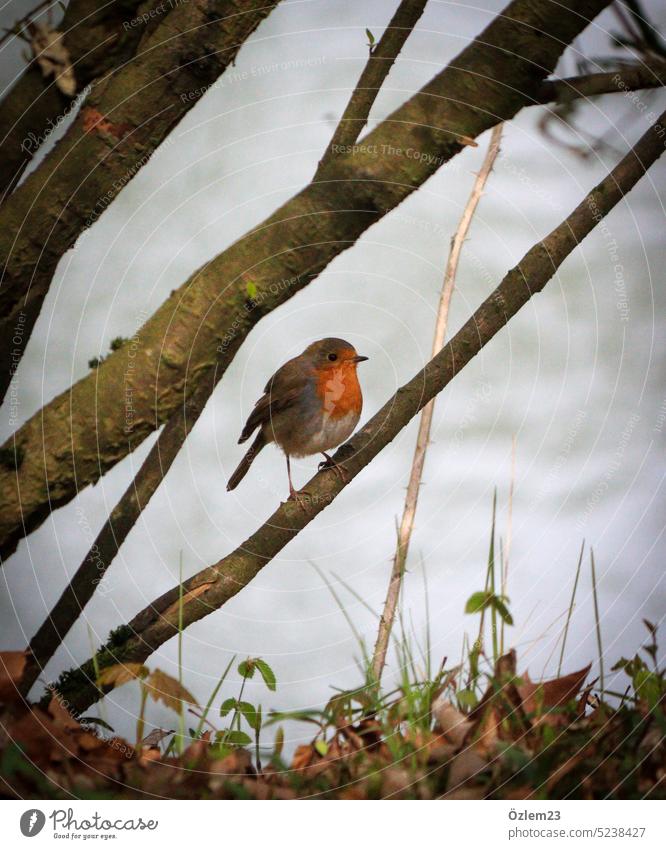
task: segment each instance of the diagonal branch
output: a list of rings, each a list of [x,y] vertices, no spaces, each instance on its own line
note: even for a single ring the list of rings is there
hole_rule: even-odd
[[[56,604],[30,642],[28,660],[22,679],[23,692],[27,693],[68,632],[99,585],[119,549],[171,466],[191,429],[199,418],[224,371],[215,365],[209,368],[192,396],[173,413],[132,482],[114,508],[94,542]],[[361,98],[356,97],[357,88],[352,96],[357,124],[347,123],[343,139],[354,141],[350,133],[360,132],[381,84],[409,33],[422,13],[426,0],[403,0],[373,54],[377,61],[391,59],[382,64],[374,63],[372,74],[368,74],[369,63],[359,81],[364,90]],[[343,120],[349,121],[349,107]],[[371,85],[378,90],[365,91]]]
[[[344,489],[428,402],[432,400],[548,281],[574,249],[633,187],[664,151],[666,142],[666,116],[665,112],[611,172],[592,190],[566,219],[522,258],[447,345],[411,380],[400,389],[335,455],[335,461],[345,463],[347,481],[323,471],[314,476],[304,487],[309,496],[309,510],[305,512],[294,502],[283,503],[262,526],[231,554],[189,579],[182,588],[182,610],[179,604],[180,587],[174,587],[137,615],[128,626],[121,627],[94,659],[62,675],[55,687],[75,710],[82,711],[103,695],[96,684],[95,664],[101,669],[118,663],[143,662],[160,646],[178,633],[180,621],[186,627],[218,609],[241,590],[304,528]]]
[[[564,103],[583,98],[588,98],[606,94],[635,92],[639,90],[663,87],[666,83],[666,61],[655,56],[648,62],[642,64],[622,65],[616,70],[560,79],[551,79],[544,81],[537,96],[538,103],[545,104],[552,102]]]
[[[134,60],[96,85],[73,124],[40,165],[0,208],[0,255],[4,263],[0,293],[0,396],[4,395],[23,354],[60,259],[86,228],[92,225],[122,189],[149,160],[155,150],[235,58],[242,45],[279,0],[204,0],[199,2],[165,4],[167,11],[155,30],[146,33],[139,46]],[[20,325],[20,335],[12,331]]]
[[[379,684],[385,663],[389,642],[400,594],[411,536],[413,530],[419,494],[434,410],[434,400],[425,405],[421,413],[416,443],[398,535],[397,543],[385,602],[379,624],[378,633],[373,654],[371,669],[374,683]],[[460,257],[472,220],[499,151],[503,125],[499,124],[493,129],[488,149],[452,240],[441,292],[431,353],[433,357],[442,349],[446,336],[450,301],[453,291]]]
[[[368,61],[354,90],[329,144],[320,161],[315,178],[319,176],[333,157],[345,152],[346,148],[356,142],[367,122],[371,109],[382,86],[403,46],[422,14],[428,0],[402,0],[387,28],[376,46],[371,47]]]
[[[27,694],[46,664],[54,654],[100,584],[120,548],[174,461],[188,434],[200,416],[222,373],[213,367],[209,370],[193,395],[171,416],[130,485],[115,506],[77,570],[55,605],[31,640],[25,669],[21,682],[23,693]]]
[[[535,102],[540,85],[555,66],[565,47],[606,4],[609,0],[569,0],[555,4],[547,0],[514,0],[448,67],[364,138],[364,151],[335,158],[326,168],[326,180],[311,183],[261,224],[196,273],[159,308],[128,344],[112,354],[100,367],[42,408],[0,448],[0,557],[11,555],[20,539],[34,529],[57,507],[66,503],[85,485],[95,481],[170,417],[213,364],[224,371],[245,338],[261,317],[292,297],[375,222],[399,204],[464,147],[461,137],[474,137]],[[120,399],[131,398],[131,411]]]

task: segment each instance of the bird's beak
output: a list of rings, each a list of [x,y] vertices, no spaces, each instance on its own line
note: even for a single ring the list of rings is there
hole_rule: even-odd
[[[352,358],[352,362],[357,363],[364,362],[362,361],[367,361],[369,358],[366,356],[361,355],[357,355]]]

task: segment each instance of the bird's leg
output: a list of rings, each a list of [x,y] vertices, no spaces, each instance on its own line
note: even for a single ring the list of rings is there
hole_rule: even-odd
[[[348,483],[349,479],[348,475],[348,471],[344,464],[338,463],[328,454],[322,451],[321,453],[325,458],[325,460],[319,464],[318,469],[320,470],[331,469],[344,483]]]
[[[308,510],[306,505],[307,501],[307,494],[298,491],[294,488],[291,477],[290,461],[290,457],[287,453],[286,457],[289,486],[289,500],[295,501],[307,514]]]

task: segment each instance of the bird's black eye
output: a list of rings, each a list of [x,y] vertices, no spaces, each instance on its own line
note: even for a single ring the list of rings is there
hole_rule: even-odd
[[[328,360],[334,362],[332,361],[336,361],[338,359],[338,355],[334,353],[329,353],[328,356]]]

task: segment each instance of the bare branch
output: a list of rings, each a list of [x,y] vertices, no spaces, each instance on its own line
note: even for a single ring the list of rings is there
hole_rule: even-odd
[[[434,399],[425,405],[421,413],[418,433],[401,521],[398,531],[398,538],[385,602],[379,625],[371,669],[374,683],[379,683],[385,663],[392,628],[399,599],[407,556],[416,513],[419,492],[430,434],[434,408]],[[450,302],[454,287],[460,257],[472,220],[499,151],[503,125],[499,124],[493,129],[487,153],[474,182],[473,187],[452,240],[439,302],[431,354],[434,358],[441,350],[445,341]]]
[[[537,101],[543,105],[552,102],[567,103],[577,99],[594,97],[605,94],[623,93],[666,86],[666,61],[656,58],[649,62],[639,65],[622,65],[615,71],[544,81],[537,96]]]
[[[464,147],[464,137],[474,137],[534,102],[540,85],[568,44],[609,0],[568,0],[558,3],[515,0],[450,65],[366,137],[366,152],[338,157],[327,166],[326,180],[314,181],[261,224],[195,274],[136,332],[132,346],[122,346],[91,374],[54,399],[31,418],[0,448],[0,557],[7,558],[22,537],[38,526],[55,508],[68,502],[85,484],[95,481],[170,417],[213,365],[225,369],[249,332],[261,318],[309,283],[331,260],[353,244],[366,229],[399,204]],[[129,425],[121,398],[132,397],[132,413]]]
[[[21,681],[22,692],[26,695],[75,622],[100,584],[119,549],[171,466],[190,431],[198,419],[223,372],[211,367],[194,394],[170,418],[133,480],[112,511],[88,552],[56,604],[30,642],[28,660]]]
[[[666,139],[666,116],[665,112],[611,172],[593,189],[564,221],[526,254],[444,348],[410,381],[401,388],[335,455],[336,462],[344,464],[348,474],[345,481],[325,471],[319,472],[305,486],[309,508],[307,512],[294,502],[283,503],[262,526],[232,553],[186,581],[182,591],[182,611],[179,604],[180,587],[174,587],[137,615],[130,624],[115,632],[112,639],[95,657],[99,668],[118,663],[142,662],[161,645],[178,633],[179,617],[186,627],[218,609],[241,590],[370,463],[415,415],[442,390],[536,293],[540,292],[562,263],[604,216],[620,202],[664,151]],[[55,687],[74,709],[82,711],[104,694],[97,688],[93,661],[89,660],[81,668],[63,674]]]
[[[370,56],[318,167],[316,176],[319,176],[330,160],[355,143],[366,124],[372,107],[381,88],[403,46],[423,12],[428,0],[402,0],[387,28],[377,45],[370,48]]]

